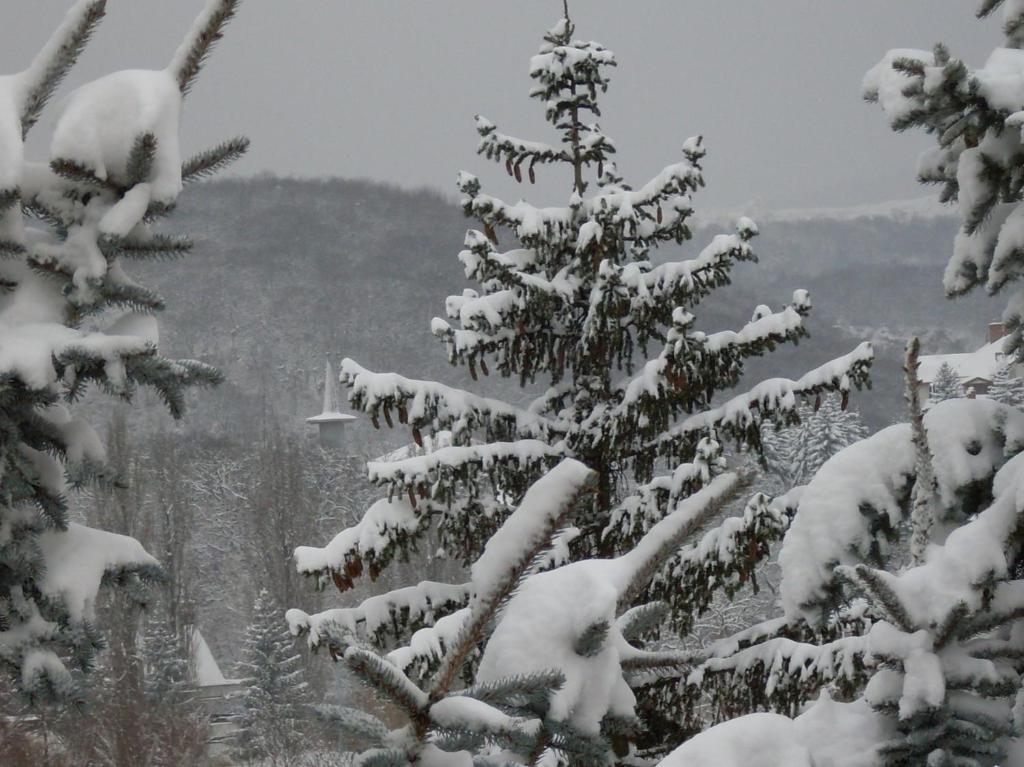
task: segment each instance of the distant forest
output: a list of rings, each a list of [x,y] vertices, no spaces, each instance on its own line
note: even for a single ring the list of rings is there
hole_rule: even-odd
[[[298,180],[264,176],[201,184],[183,199],[173,229],[192,233],[198,244],[189,261],[149,265],[134,273],[166,298],[168,308],[161,320],[162,343],[168,355],[195,357],[222,367],[228,380],[217,392],[198,392],[191,415],[180,428],[228,437],[247,433],[270,420],[286,430],[305,428],[302,419],[318,409],[324,358],[352,357],[373,370],[389,370],[473,387],[461,372],[448,366],[442,346],[429,333],[430,318],[444,313],[444,299],[466,286],[458,258],[467,224],[453,196],[433,191],[410,191],[362,180]],[[879,358],[873,376],[877,395],[855,403],[874,429],[900,416],[899,361],[904,337],[919,333],[926,351],[967,351],[983,343],[985,323],[998,317],[999,307],[982,295],[954,301],[945,298],[939,281],[956,226],[953,217],[874,217],[773,222],[769,216],[758,219],[762,234],[754,243],[761,263],[740,265],[732,284],[701,307],[707,331],[737,326],[750,317],[756,305],[770,297],[774,309],[786,303],[796,287],[810,290],[814,306],[808,340],[751,368],[751,376],[791,374],[831,358],[866,338],[874,340]],[[695,255],[723,226],[698,228],[682,255]],[[391,446],[389,438],[360,423],[353,431],[370,448]],[[131,418],[164,418],[155,407]],[[665,248],[659,257],[677,259],[681,253]],[[513,385],[508,395],[525,398]]]

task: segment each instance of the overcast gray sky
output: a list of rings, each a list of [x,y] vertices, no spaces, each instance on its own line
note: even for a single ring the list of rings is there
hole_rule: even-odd
[[[619,57],[600,124],[618,143],[620,170],[637,185],[677,157],[684,137],[702,132],[711,153],[705,165],[708,188],[697,201],[698,207],[776,207],[845,205],[924,195],[914,181],[914,157],[929,141],[920,135],[889,133],[879,110],[859,99],[862,74],[890,47],[928,47],[942,39],[956,54],[979,66],[1000,39],[997,21],[976,22],[970,0],[571,0],[577,36],[601,41]],[[485,114],[506,133],[549,141],[539,106],[528,98],[527,64],[544,30],[560,16],[561,0],[246,0],[187,103],[183,133],[186,148],[198,149],[237,132],[251,136],[254,148],[236,172],[373,178],[408,186],[428,186],[452,192],[457,169],[475,171],[499,195],[518,197],[501,168],[476,158],[473,114]],[[106,21],[67,84],[71,86],[119,68],[162,68],[205,0],[109,0]],[[5,0],[0,31],[0,71],[16,71],[28,61],[70,4],[68,0]],[[46,150],[46,124],[29,145],[38,157]]]

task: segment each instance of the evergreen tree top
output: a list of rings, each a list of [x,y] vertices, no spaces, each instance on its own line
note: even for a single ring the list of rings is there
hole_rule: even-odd
[[[948,296],[961,295],[981,286],[991,295],[1008,290],[1021,277],[1024,260],[1020,250],[1020,219],[1024,190],[1020,182],[1021,122],[1020,89],[1024,83],[1024,8],[1019,3],[1000,0],[979,0],[977,15],[984,18],[1002,9],[1004,39],[982,66],[974,67],[951,54],[949,48],[940,42],[932,50],[892,49],[865,75],[863,87],[864,98],[879,104],[894,131],[918,128],[934,137],[937,144],[919,157],[917,175],[923,183],[940,185],[940,200],[957,204],[962,220],[944,276],[944,286]],[[1020,301],[1013,300],[1007,303],[1002,319],[1008,335],[1007,354],[1024,360],[1024,341]]]
[[[142,586],[160,576],[159,564],[134,539],[69,523],[68,494],[84,483],[114,481],[101,439],[73,407],[90,385],[129,402],[141,385],[152,388],[175,418],[182,416],[188,387],[219,383],[221,373],[197,360],[172,360],[160,355],[156,315],[165,305],[160,295],[131,279],[126,268],[134,259],[176,258],[192,249],[188,238],[153,232],[152,222],[171,213],[184,183],[222,168],[244,152],[249,142],[238,138],[182,162],[179,137],[182,98],[238,1],[210,0],[189,37],[180,68],[117,71],[77,88],[63,103],[50,144],[49,166],[26,162],[24,139],[106,12],[103,0],[78,0],[26,70],[0,79],[0,332],[0,531],[0,667],[33,702],[64,701],[77,695],[76,671],[88,671],[101,639],[92,621],[96,592],[103,585],[129,586],[129,593],[144,601]]]

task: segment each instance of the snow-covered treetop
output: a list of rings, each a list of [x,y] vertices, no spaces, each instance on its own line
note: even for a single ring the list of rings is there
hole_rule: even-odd
[[[91,622],[95,593],[102,584],[137,584],[158,576],[157,561],[131,538],[69,524],[66,496],[77,483],[109,479],[102,442],[89,424],[69,407],[91,384],[128,401],[140,385],[152,387],[176,418],[182,414],[186,387],[220,381],[219,372],[195,360],[171,360],[160,356],[156,313],[164,307],[160,296],[129,278],[124,265],[134,258],[176,258],[192,248],[188,238],[152,232],[150,222],[172,210],[184,182],[208,175],[243,154],[249,142],[237,138],[183,162],[178,150],[181,100],[237,4],[237,0],[211,0],[173,62],[166,69],[119,71],[77,88],[63,103],[52,137],[49,164],[26,162],[24,137],[86,44],[105,11],[104,0],[79,0],[25,71],[0,78],[0,573],[0,666],[15,677],[21,690],[36,700],[75,693],[70,668],[87,669],[100,640]]]
[[[864,97],[879,104],[894,130],[918,127],[935,137],[937,145],[919,158],[917,175],[922,182],[942,185],[941,199],[945,202],[957,201],[963,222],[943,279],[948,295],[961,295],[980,285],[990,293],[1000,292],[1024,273],[1024,257],[1020,256],[1024,235],[1024,210],[1020,174],[1021,128],[1024,122],[1024,7],[1016,1],[980,0],[978,14],[982,18],[1002,8],[1005,44],[994,49],[983,66],[976,68],[953,56],[941,43],[933,50],[891,49],[863,78]],[[1022,354],[1021,318],[1024,307],[1018,290],[1010,299],[1002,319],[1008,330],[1007,353]]]

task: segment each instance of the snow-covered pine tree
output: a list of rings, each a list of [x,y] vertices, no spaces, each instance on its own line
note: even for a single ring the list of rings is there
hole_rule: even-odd
[[[164,603],[147,617],[139,653],[143,674],[141,696],[124,701],[132,709],[127,712],[108,707],[104,700],[92,705],[116,719],[111,722],[105,721],[95,728],[94,733],[110,732],[116,738],[121,728],[138,728],[143,736],[132,738],[134,748],[126,755],[136,763],[164,767],[198,767],[207,763],[206,748],[210,732],[206,708],[197,700],[192,672],[192,628],[187,628],[183,633],[176,628],[174,617]],[[110,745],[102,743],[80,745],[82,756],[91,753],[94,748],[97,761],[111,761],[118,754]]]
[[[69,97],[54,129],[49,167],[25,161],[23,139],[82,50],[105,11],[104,0],[79,0],[28,68],[0,81],[0,666],[32,700],[41,701],[73,695],[76,670],[88,670],[101,640],[91,618],[96,589],[109,584],[136,586],[158,575],[158,563],[133,539],[69,523],[65,495],[82,482],[108,480],[102,442],[94,430],[69,407],[92,383],[108,394],[130,400],[138,385],[153,387],[176,417],[181,415],[187,387],[218,382],[218,371],[193,360],[169,360],[158,353],[155,313],[163,307],[159,295],[129,279],[124,266],[134,259],[177,257],[191,249],[188,239],[153,231],[149,222],[172,211],[183,184],[214,172],[245,152],[245,139],[235,139],[183,162],[179,158],[178,126],[182,102],[238,0],[211,0],[165,70],[117,72],[82,86]]]
[[[1012,372],[1009,366],[1003,365],[995,374],[987,393],[988,397],[998,402],[1020,408],[1024,406],[1024,380]]]
[[[949,363],[943,362],[936,371],[934,378],[930,385],[928,402],[929,406],[936,403],[965,396],[965,392],[959,376],[955,370]]]
[[[718,439],[725,436],[757,447],[763,421],[792,419],[798,398],[851,389],[864,383],[872,354],[868,344],[795,380],[773,379],[731,396],[722,393],[739,383],[745,359],[801,337],[811,302],[802,290],[778,313],[759,305],[751,321],[736,331],[698,331],[694,312],[702,300],[728,281],[735,262],[753,260],[754,223],[743,217],[734,234],[720,234],[693,259],[655,264],[651,260],[658,245],[684,243],[690,238],[691,194],[703,185],[701,138],[685,141],[682,158],[636,189],[626,183],[611,160],[616,146],[595,122],[614,56],[598,43],[577,40],[567,17],[548,32],[530,67],[536,97],[559,138],[557,145],[523,140],[501,133],[491,121],[478,116],[479,153],[500,162],[518,182],[558,168],[568,169],[570,191],[566,206],[540,208],[522,201],[512,205],[484,192],[479,179],[465,172],[457,176],[465,213],[481,227],[468,231],[459,260],[480,288],[447,299],[448,320],[434,318],[431,329],[445,342],[451,363],[466,366],[474,378],[496,372],[540,393],[528,408],[436,383],[369,371],[345,359],[340,378],[351,389],[350,402],[367,413],[375,425],[401,423],[418,443],[445,430],[451,432],[451,446],[398,461],[369,463],[369,477],[390,493],[371,507],[358,525],[342,532],[324,548],[301,547],[295,552],[299,570],[345,592],[365,570],[373,578],[395,557],[434,534],[445,549],[472,564],[487,548],[489,539],[543,473],[567,457],[595,470],[597,486],[557,541],[558,561],[626,557],[652,529],[682,506],[694,514],[687,531],[695,533],[721,506],[705,495],[725,469]],[[756,561],[786,525],[785,516],[757,494],[742,516],[732,518],[645,574],[616,603],[614,614],[651,629],[665,622],[681,632],[719,589],[734,590],[751,578]],[[429,676],[476,592],[472,585],[422,584],[375,597],[359,607],[313,615],[290,611],[292,627],[339,654],[360,635],[382,649],[409,641],[409,632],[434,623],[436,634],[402,657],[400,672]],[[678,701],[649,698],[641,707],[650,747],[677,741]],[[668,609],[639,608],[658,598]],[[513,241],[510,250],[498,251],[498,240]],[[410,692],[413,710],[426,700]],[[459,666],[472,681],[472,662]],[[691,499],[709,501],[696,510]]]
[[[940,200],[958,203],[962,221],[944,277],[945,292],[951,296],[962,295],[981,285],[990,294],[1010,292],[1024,271],[1024,170],[1021,129],[1024,104],[1020,94],[1024,78],[1024,5],[1016,1],[977,0],[977,16],[986,17],[1002,8],[1004,44],[994,49],[983,67],[974,68],[952,55],[946,46],[938,43],[932,51],[898,49],[889,51],[864,77],[863,92],[866,99],[878,103],[894,131],[918,128],[935,137],[937,145],[919,157],[917,174],[922,183],[941,185]],[[1008,334],[1005,348],[1008,357],[1020,359],[1024,342],[1023,303],[1019,287],[1010,297],[1002,319]]]
[[[304,735],[302,723],[308,713],[305,709],[308,687],[304,679],[304,666],[302,658],[295,650],[295,642],[282,618],[281,611],[267,590],[262,589],[255,599],[252,617],[243,642],[243,658],[239,671],[247,679],[242,701],[244,710],[240,719],[239,752],[244,759],[256,758],[271,753],[279,757],[293,752],[301,745]]]
[[[1019,522],[1024,508],[1024,413],[988,399],[955,399],[935,404],[924,416],[917,398],[916,345],[910,346],[907,363],[911,422],[892,426],[844,450],[824,466],[805,489],[780,554],[784,616],[721,643],[687,680],[691,689],[718,690],[725,698],[742,692],[744,700],[723,701],[728,711],[761,706],[792,714],[824,688],[830,691],[793,722],[780,716],[770,720],[775,733],[786,733],[788,747],[833,764],[827,754],[876,765],[982,765],[1011,763],[1024,751],[1020,681],[1024,666],[1024,530]],[[662,764],[682,765],[719,740],[741,741],[766,724],[766,719],[744,717],[701,735]],[[773,762],[761,743],[756,756],[766,764],[804,763],[791,757]],[[720,682],[742,678],[748,688]]]
[[[153,703],[164,703],[183,692],[189,681],[189,662],[184,643],[178,634],[172,622],[164,615],[157,614],[163,611],[155,611],[148,618],[145,624],[141,649],[141,655],[143,674],[143,689]]]
[[[786,482],[788,487],[806,484],[824,463],[838,451],[867,435],[867,429],[857,411],[843,409],[837,397],[830,395],[817,402],[817,408],[805,403],[797,408],[799,420],[797,424],[781,429],[769,425],[762,435],[765,458],[770,469]]]

